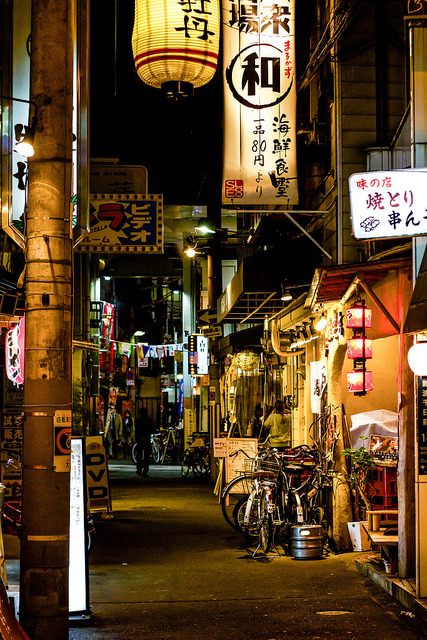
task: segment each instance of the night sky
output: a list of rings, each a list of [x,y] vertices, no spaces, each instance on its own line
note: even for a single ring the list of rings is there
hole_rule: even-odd
[[[91,97],[90,130],[91,157],[119,158],[121,164],[142,164],[148,169],[148,192],[153,193],[164,193],[164,204],[205,204],[214,192],[220,197],[221,184],[222,116],[222,70],[217,70],[213,80],[204,87],[195,90],[193,99],[185,103],[168,102],[159,90],[145,85],[138,77],[134,66],[131,43],[134,15],[134,0],[120,0],[117,4],[117,50],[114,45],[115,37],[114,0],[91,0]]]

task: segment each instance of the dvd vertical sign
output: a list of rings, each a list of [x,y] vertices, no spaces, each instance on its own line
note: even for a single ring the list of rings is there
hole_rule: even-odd
[[[236,0],[224,0],[222,11],[224,58],[224,141],[223,170],[223,204],[255,204],[259,205],[298,204],[296,155],[296,90],[295,67],[295,23],[294,0],[281,0],[277,3],[261,0],[249,2]]]

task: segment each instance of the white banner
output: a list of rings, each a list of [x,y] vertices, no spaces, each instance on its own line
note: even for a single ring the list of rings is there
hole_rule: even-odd
[[[224,0],[222,12],[224,56],[224,143],[223,166],[223,203],[236,205],[247,204],[269,205],[298,203],[296,156],[296,103],[294,7],[294,0],[279,0],[278,4],[267,0],[256,0],[250,2],[235,0]]]
[[[352,227],[355,238],[363,240],[408,236],[427,234],[427,201],[425,185],[427,178],[427,168],[418,170],[395,170],[360,173],[351,175],[349,181]]]
[[[327,383],[327,363],[326,359],[318,361],[312,361],[310,365],[311,407],[312,413],[319,414],[322,412],[322,396]]]

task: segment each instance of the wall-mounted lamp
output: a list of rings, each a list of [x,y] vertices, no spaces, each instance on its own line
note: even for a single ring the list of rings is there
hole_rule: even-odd
[[[415,341],[413,345],[408,352],[408,362],[409,366],[413,373],[417,376],[427,376],[427,336],[420,334],[415,337]]]
[[[294,299],[292,294],[288,288],[283,289],[283,286],[282,289],[281,300],[285,302],[288,302]]]
[[[0,98],[6,100],[14,101],[33,105],[34,109],[34,115],[30,125],[15,124],[15,137],[16,141],[15,150],[21,155],[28,158],[34,156],[34,146],[33,146],[36,127],[38,120],[38,109],[37,105],[34,101],[25,99],[15,98],[14,97],[1,95]]]
[[[326,328],[327,324],[327,321],[325,313],[323,309],[322,307],[322,309],[321,316],[315,326],[316,331],[319,332]],[[323,308],[323,303],[322,306]]]
[[[197,241],[192,237],[194,236],[190,236],[186,238],[186,243],[187,245],[185,250],[184,248],[184,253],[190,258],[194,257],[196,255]]]

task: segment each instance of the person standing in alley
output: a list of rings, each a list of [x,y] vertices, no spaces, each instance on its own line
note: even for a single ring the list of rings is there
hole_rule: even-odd
[[[271,447],[279,448],[289,447],[291,443],[291,433],[290,412],[286,410],[282,401],[278,400],[275,404],[275,406],[270,414],[264,422],[264,427],[271,429],[269,430],[268,442]]]
[[[124,455],[124,459],[129,459],[130,457],[131,448],[134,437],[134,426],[133,419],[131,413],[128,409],[125,412],[122,423],[122,435],[121,439]]]
[[[135,422],[135,442],[137,443],[136,452],[136,460],[137,468],[136,473],[144,477],[148,476],[150,454],[151,450],[151,435],[153,432],[153,422],[148,415],[145,406],[140,409],[139,415]]]

